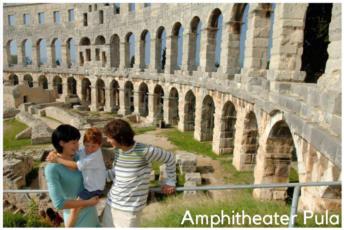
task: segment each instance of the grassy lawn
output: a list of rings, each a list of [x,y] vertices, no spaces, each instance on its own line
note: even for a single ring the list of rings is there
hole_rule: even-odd
[[[150,126],[146,127],[142,127],[138,128],[139,127],[133,127],[133,129],[136,135],[143,134],[143,133],[156,130],[156,127],[154,126]]]
[[[28,139],[16,140],[15,137],[18,133],[29,127],[24,124],[14,119],[9,119],[11,120],[5,120],[3,124],[4,124],[3,128],[4,128],[3,132],[4,132],[3,140],[4,144],[4,150],[12,150],[19,149],[28,145],[31,145],[31,139]]]
[[[141,227],[211,227],[211,215],[221,216],[221,212],[223,209],[223,212],[231,217],[237,213],[242,214],[243,209],[246,214],[252,216],[257,214],[261,216],[268,215],[272,216],[276,213],[280,215],[285,215],[289,216],[290,210],[290,206],[278,201],[263,201],[255,200],[249,193],[243,192],[245,193],[235,193],[230,198],[226,198],[222,200],[214,200],[201,195],[197,197],[190,197],[190,199],[182,199],[182,197],[171,197],[163,201],[164,206],[152,217],[142,220]],[[262,223],[259,225],[250,224],[246,218],[245,222],[241,225],[231,222],[224,218],[223,224],[212,225],[215,227],[287,227],[287,225],[278,225],[281,223],[273,221]],[[305,226],[303,219],[303,214],[299,212],[296,223],[296,226],[316,227],[323,227],[327,226],[338,227],[341,225],[322,225],[320,226],[315,223],[314,218],[307,221]],[[183,224],[181,224],[184,216],[188,209],[191,214],[194,224],[189,220],[185,220]],[[207,215],[209,218],[208,224],[203,218],[198,218],[198,224],[196,224],[196,215]],[[202,225],[201,219],[204,220]],[[215,219],[212,223],[216,223]]]

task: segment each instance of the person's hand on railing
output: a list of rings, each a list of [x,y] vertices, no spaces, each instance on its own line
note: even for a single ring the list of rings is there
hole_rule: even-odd
[[[162,193],[166,195],[169,195],[175,193],[175,186],[165,185],[163,185],[161,189]]]
[[[58,156],[56,151],[51,151],[51,153],[50,151],[47,157],[46,160],[47,161],[51,163],[57,163],[57,160]]]

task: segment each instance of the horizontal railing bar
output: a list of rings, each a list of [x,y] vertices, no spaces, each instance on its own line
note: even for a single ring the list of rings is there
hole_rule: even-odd
[[[185,187],[178,187],[177,186],[176,191],[198,191],[217,190],[238,189],[250,189],[259,188],[257,189],[264,188],[271,188],[292,187],[298,186],[303,187],[320,186],[341,185],[341,181],[331,181],[333,182],[327,181],[329,182],[316,182],[294,183],[285,183],[263,184],[233,184],[219,185],[207,186]],[[3,193],[45,193],[49,191],[47,190],[34,190],[20,189],[18,190],[3,190]],[[154,192],[160,191],[160,187],[154,187],[149,189],[152,191],[156,191]]]

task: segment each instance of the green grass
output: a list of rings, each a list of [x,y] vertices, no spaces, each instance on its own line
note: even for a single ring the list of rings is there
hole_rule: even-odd
[[[168,138],[168,140],[178,147],[178,149],[210,157],[210,158],[215,159],[218,157],[212,150],[212,143],[210,142],[200,142],[194,139],[193,137],[193,133],[192,131],[188,132],[180,132],[179,130],[175,129],[171,129],[161,133],[164,135]]]
[[[298,172],[292,167],[290,168],[289,181],[290,183],[295,182],[299,182]]]
[[[229,197],[222,200],[216,200],[210,199],[205,196],[192,197],[186,200],[179,197],[171,197],[163,201],[164,205],[164,208],[159,209],[159,213],[154,214],[154,216],[143,220],[141,227],[211,227],[210,221],[208,223],[204,222],[193,225],[190,221],[185,221],[183,225],[181,224],[186,211],[189,210],[192,216],[194,221],[196,220],[195,215],[207,215],[210,219],[211,215],[221,215],[221,211],[230,216],[240,213],[241,214],[243,209],[246,214],[252,216],[257,214],[262,216],[265,215],[273,215],[276,213],[289,216],[290,206],[285,204],[284,202],[274,201],[261,201],[253,199],[252,196],[247,193],[239,193],[231,195],[229,199]],[[275,222],[271,225],[257,225],[249,224],[246,220],[246,224],[241,225],[228,223],[226,220],[224,224],[214,225],[214,227],[285,227],[288,225],[279,225]],[[319,226],[315,223],[314,219],[307,222],[306,226],[303,223],[303,218],[300,212],[296,222],[296,226],[321,227],[329,226],[331,225],[325,225]],[[332,227],[339,227],[340,225],[330,226]]]
[[[20,122],[15,119],[4,120],[4,128],[3,130],[4,134],[3,138],[4,146],[4,150],[14,150],[22,148],[26,146],[31,145],[31,139],[26,139],[16,140],[15,137],[18,133],[26,129],[28,126]]]
[[[149,126],[147,127],[133,128],[136,135],[142,134],[147,132],[156,130],[155,126]]]

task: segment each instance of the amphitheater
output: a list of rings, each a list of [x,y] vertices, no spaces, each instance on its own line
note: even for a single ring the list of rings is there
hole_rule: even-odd
[[[233,153],[233,165],[240,171],[254,171],[254,183],[287,183],[293,156],[297,158],[297,169],[300,182],[341,180],[341,4],[319,4],[327,14],[326,46],[321,48],[307,44],[305,31],[319,27],[312,18],[317,10],[317,4],[262,4],[258,3],[196,4],[134,4],[115,4],[8,4],[4,6],[4,108],[16,108],[25,103],[37,104],[58,102],[72,105],[84,110],[110,112],[124,115],[137,114],[153,123],[163,122],[175,126],[181,131],[193,131],[195,140],[212,142],[212,150],[218,154]],[[341,189],[330,187],[302,187],[299,208],[319,211],[341,209]],[[261,189],[252,191],[256,199],[285,199],[285,189]],[[324,56],[319,56],[320,63],[312,64],[310,50],[323,51]],[[56,41],[61,43],[61,59],[57,59]],[[16,61],[10,48],[13,42],[17,45]],[[42,41],[46,46],[46,61],[42,61]],[[135,51],[131,55],[131,38],[135,35]],[[216,39],[220,25],[222,31],[221,40]],[[221,51],[219,60],[215,55],[219,46]],[[245,20],[248,30],[241,30]],[[72,49],[76,49],[76,56],[72,58]],[[318,68],[312,72],[307,66]],[[147,37],[150,33],[149,50]],[[244,31],[247,39],[242,41]],[[178,40],[183,39],[182,48]],[[239,62],[243,54],[243,65]],[[239,48],[244,44],[244,52]],[[40,15],[44,14],[43,22]]]

